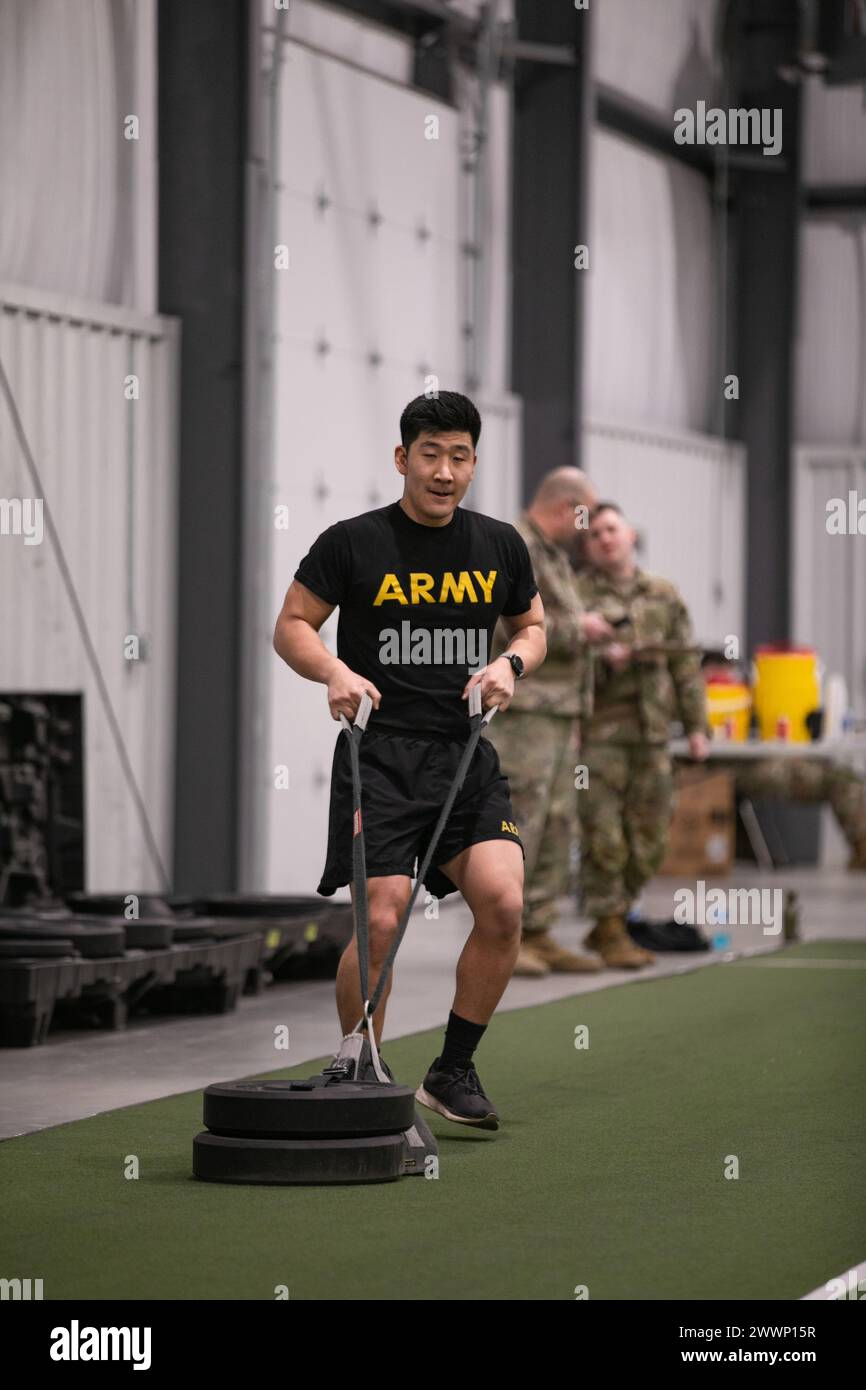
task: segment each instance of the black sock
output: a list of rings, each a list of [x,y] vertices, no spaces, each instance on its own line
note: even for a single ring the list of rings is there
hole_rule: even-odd
[[[474,1052],[486,1030],[486,1025],[476,1024],[460,1017],[451,1010],[445,1034],[445,1039],[439,1062],[439,1069],[445,1070],[471,1063]]]

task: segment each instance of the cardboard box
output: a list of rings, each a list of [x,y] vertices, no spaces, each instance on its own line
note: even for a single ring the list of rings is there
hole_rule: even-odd
[[[667,855],[659,873],[664,876],[694,879],[726,875],[731,871],[734,855],[736,821],[735,814],[734,779],[730,773],[699,767],[684,767],[676,770],[674,812],[669,830]]]

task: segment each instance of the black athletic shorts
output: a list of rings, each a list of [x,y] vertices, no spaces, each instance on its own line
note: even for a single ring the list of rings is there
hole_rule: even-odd
[[[362,790],[362,812],[367,877],[403,874],[413,878],[426,850],[467,742],[429,737],[410,736],[368,728],[361,738],[359,750]],[[484,735],[480,739],[424,881],[429,892],[439,899],[458,889],[435,865],[446,863],[464,849],[482,841],[501,839],[522,843],[511,804],[508,781],[501,771],[497,749]],[[335,748],[332,767],[327,858],[318,893],[326,897],[352,881],[353,799],[348,736],[341,731]]]

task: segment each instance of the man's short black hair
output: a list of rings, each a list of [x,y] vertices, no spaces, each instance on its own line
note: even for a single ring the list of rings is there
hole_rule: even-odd
[[[605,511],[612,511],[621,517],[624,515],[619,505],[612,501],[599,501],[591,510],[589,514],[589,525],[591,525],[600,514]]]
[[[403,411],[400,420],[400,430],[403,447],[408,450],[422,432],[439,432],[462,431],[470,434],[474,449],[477,444],[481,430],[481,420],[478,410],[470,399],[460,393],[449,391],[440,391],[436,397],[419,396],[410,402]]]

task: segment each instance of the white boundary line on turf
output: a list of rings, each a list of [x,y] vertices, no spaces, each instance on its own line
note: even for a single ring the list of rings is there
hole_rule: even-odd
[[[792,969],[866,969],[866,960],[841,958],[837,959],[825,959],[817,958],[773,959],[750,960],[748,964],[759,964],[765,967]]]
[[[829,1280],[817,1289],[803,1296],[800,1301],[845,1301],[849,1299],[862,1300],[866,1297],[866,1260],[844,1273]]]

